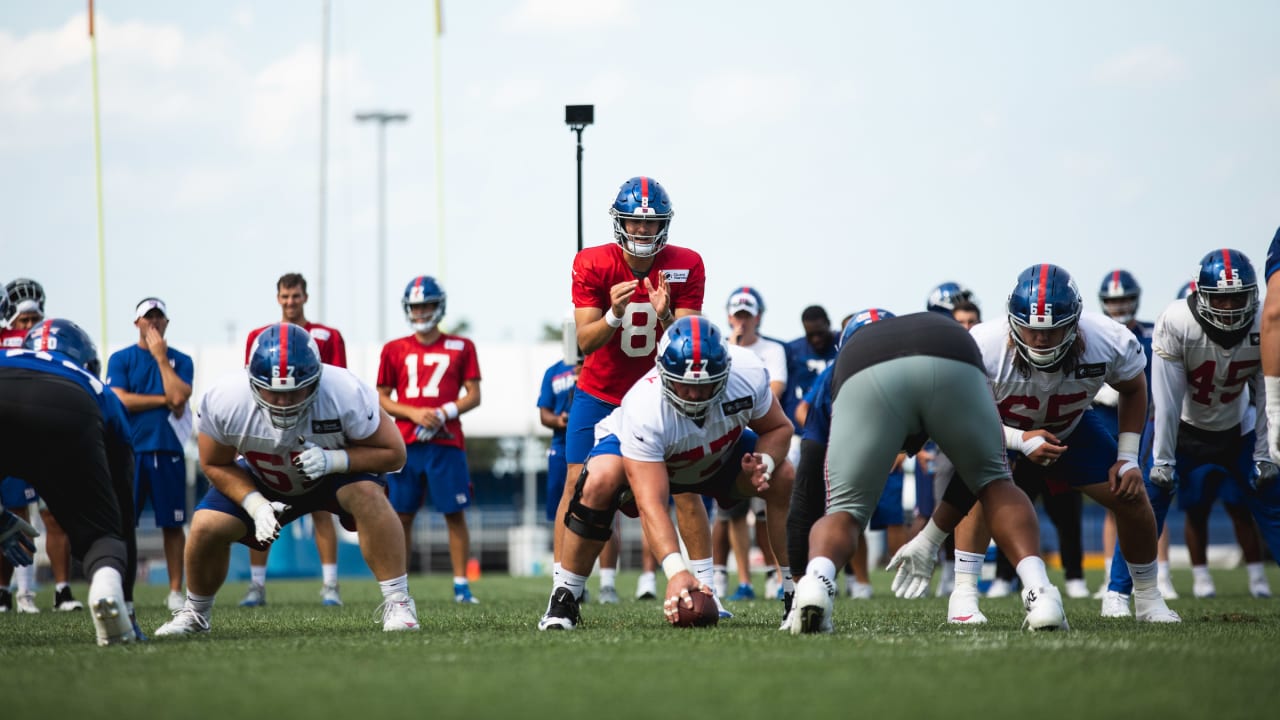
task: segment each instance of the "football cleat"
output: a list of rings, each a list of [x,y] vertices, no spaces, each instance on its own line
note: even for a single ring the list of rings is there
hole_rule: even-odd
[[[0,613],[4,613],[9,612],[12,608],[13,600],[11,591],[7,588],[0,588]]]
[[[1249,585],[1249,592],[1252,597],[1258,599],[1268,599],[1272,597],[1271,589],[1267,577],[1263,576],[1254,580],[1250,580]]]
[[[41,612],[35,602],[36,594],[30,591],[17,593],[14,597],[15,601],[15,606],[17,614],[38,614]]]
[[[637,587],[635,597],[636,600],[653,600],[657,599],[656,590],[656,581],[655,574],[651,572],[645,572],[640,575],[637,582]]]
[[[266,605],[266,599],[265,586],[261,584],[251,583],[245,595],[239,604],[242,607],[260,607]]]
[[[753,587],[750,583],[740,583],[733,595],[726,599],[731,602],[744,601],[750,601],[755,600],[755,595]]]
[[[1165,600],[1177,600],[1179,596],[1171,581],[1171,577],[1166,573],[1157,575],[1157,587]]]
[[[783,615],[783,619],[779,629],[783,631],[789,631],[793,616],[794,596],[794,592],[784,592],[782,600],[784,606]]]
[[[599,604],[618,604],[620,600],[616,588],[613,586],[607,586],[601,585],[599,592]]]
[[[967,588],[956,587],[949,597],[947,622],[951,624],[984,624],[989,621],[979,607],[979,594],[973,585]]]
[[[1214,598],[1216,595],[1216,587],[1214,582],[1210,576],[1205,578],[1195,578],[1193,585],[1193,594],[1195,598],[1200,599]]]
[[[726,609],[721,602],[719,596],[714,596],[714,597],[718,611],[718,617],[721,619],[732,619],[735,615]]]
[[[1090,597],[1090,592],[1084,579],[1077,578],[1066,580],[1065,584],[1066,594],[1068,598],[1075,599],[1084,599]]]
[[[818,576],[805,574],[796,584],[794,612],[797,617],[791,618],[790,629],[792,634],[832,633],[834,631],[832,617],[835,588]]]
[[[580,622],[580,614],[578,602],[571,591],[565,587],[558,587],[553,592],[546,611],[537,626],[540,631],[551,630],[573,630]]]
[[[1029,588],[1023,590],[1022,597],[1027,614],[1022,628],[1037,631],[1069,630],[1060,592],[1056,587],[1051,585],[1040,588]]]
[[[69,586],[55,592],[53,610],[66,612],[71,611],[83,611],[84,605],[73,597],[70,587]]]
[[[1138,622],[1155,623],[1180,623],[1181,619],[1179,615],[1168,607],[1158,590],[1134,592],[1135,618]]]
[[[408,631],[419,631],[420,627],[416,612],[416,603],[407,593],[399,592],[386,597],[383,603],[378,607],[385,632]]]
[[[1106,590],[1102,599],[1101,608],[1101,617],[1108,618],[1123,618],[1130,617],[1131,613],[1130,608],[1130,596],[1116,591]]]
[[[472,594],[469,583],[455,583],[453,587],[454,593],[454,599],[455,603],[464,604],[479,604],[479,602]]]
[[[182,609],[175,611],[171,620],[158,628],[153,634],[156,637],[175,637],[209,632],[210,628],[209,618],[193,609],[184,605]]]
[[[771,571],[766,575],[765,590],[765,597],[773,599],[782,600],[784,594],[782,588],[782,584],[780,580],[776,579],[777,571]]]
[[[167,597],[167,607],[171,613],[180,610],[185,604],[185,595],[179,591],[170,591]]]
[[[338,607],[343,605],[340,594],[339,587],[337,583],[331,584],[323,584],[320,593],[323,606]]]
[[[986,593],[986,598],[1000,598],[1010,596],[1013,592],[1012,582],[998,578],[992,581]]]
[[[125,600],[120,572],[110,567],[102,567],[95,572],[89,589],[88,599],[95,627],[97,644],[101,646],[129,643],[135,641],[136,637]]]

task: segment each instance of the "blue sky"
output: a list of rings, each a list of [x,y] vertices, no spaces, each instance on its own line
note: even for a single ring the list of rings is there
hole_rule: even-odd
[[[574,142],[563,122],[564,104],[595,103],[597,123],[584,133],[584,218],[587,245],[612,241],[607,208],[623,179],[648,173],[669,188],[676,210],[670,240],[702,252],[708,271],[706,312],[719,321],[731,288],[750,283],[765,295],[765,333],[794,338],[805,305],[823,303],[834,317],[874,304],[900,313],[921,309],[931,286],[952,279],[973,286],[988,313],[998,312],[1018,272],[1037,261],[1059,262],[1076,276],[1092,309],[1101,276],[1114,266],[1132,270],[1146,290],[1140,316],[1152,320],[1209,250],[1227,245],[1245,251],[1259,267],[1280,217],[1280,67],[1274,42],[1280,5],[1270,2],[974,2],[618,2],[607,0],[447,2],[441,46],[443,146],[435,147],[432,3],[332,0],[327,287],[313,290],[310,317],[340,327],[351,343],[376,343],[380,303],[393,336],[405,333],[398,304],[403,285],[417,273],[439,275],[449,295],[448,321],[467,318],[478,341],[529,341],[569,311],[569,269],[576,242]],[[320,1],[256,3],[101,1],[98,10],[110,345],[133,339],[132,307],[147,294],[169,301],[174,344],[218,344],[278,317],[273,281],[289,270],[317,279]],[[100,336],[89,54],[84,2],[23,3],[0,17],[0,277],[31,276],[45,283],[51,313],[76,319]],[[404,110],[413,116],[388,134],[389,270],[380,283],[375,261],[375,132],[351,116],[371,108]],[[443,152],[444,233],[437,233],[436,152]]]

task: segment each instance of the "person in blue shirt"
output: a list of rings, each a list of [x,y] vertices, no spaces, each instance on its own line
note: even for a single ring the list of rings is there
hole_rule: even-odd
[[[133,450],[125,408],[97,377],[100,364],[95,346],[87,334],[75,324],[65,319],[46,319],[29,331],[23,348],[7,349],[0,353],[0,474],[21,477],[33,485],[68,535],[73,558],[79,559],[90,582],[88,598],[99,645],[121,644],[141,640],[131,619],[133,586],[136,575],[136,542],[132,521]],[[0,511],[0,543],[7,551],[17,536],[3,529],[11,515]]]
[[[803,402],[818,376],[836,357],[836,333],[832,332],[831,322],[824,308],[813,304],[802,311],[802,324],[805,334],[785,344],[788,367],[786,389],[783,395],[783,409],[796,428],[796,437],[800,436],[805,420],[803,414],[807,407]]]
[[[170,589],[168,604],[170,611],[180,610],[185,602],[183,591],[184,527],[187,518],[185,444],[192,435],[193,421],[189,405],[194,371],[191,357],[167,346],[165,335],[169,322],[165,302],[151,296],[139,302],[135,310],[135,325],[139,331],[139,342],[110,355],[105,381],[127,409],[135,455],[134,497],[136,526],[149,499],[157,527],[161,529]]]

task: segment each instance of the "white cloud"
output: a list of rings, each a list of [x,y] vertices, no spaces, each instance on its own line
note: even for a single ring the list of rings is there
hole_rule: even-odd
[[[242,136],[249,144],[259,148],[274,148],[311,137],[318,132],[318,119],[320,83],[320,50],[308,44],[296,50],[288,56],[275,62],[256,74],[252,82],[252,90],[243,119]]]
[[[251,6],[242,6],[233,11],[232,19],[236,26],[243,29],[247,29],[253,26],[254,20],[254,14]]]
[[[638,19],[632,4],[619,0],[525,0],[516,9],[501,19],[500,26],[503,31],[513,33],[524,33],[596,30],[615,27]]]
[[[715,128],[734,126],[745,121],[756,125],[774,123],[788,116],[792,108],[807,95],[807,82],[788,74],[779,72],[752,72],[733,70],[714,74],[697,81],[691,91],[689,115],[705,126]]]
[[[1095,77],[1103,83],[1144,87],[1167,83],[1177,79],[1185,73],[1186,65],[1183,59],[1164,46],[1146,46],[1132,49],[1105,61],[1095,69]]]

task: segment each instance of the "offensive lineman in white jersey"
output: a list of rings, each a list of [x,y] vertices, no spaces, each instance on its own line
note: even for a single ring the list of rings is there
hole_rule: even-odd
[[[189,579],[184,607],[154,633],[158,637],[208,632],[213,598],[225,579],[232,542],[265,550],[288,522],[316,510],[333,511],[348,530],[358,525],[361,550],[383,593],[382,619],[385,631],[419,630],[415,605],[408,593],[403,529],[387,499],[385,473],[399,469],[405,462],[406,449],[393,420],[380,409],[376,391],[344,368],[321,364],[316,343],[305,329],[287,322],[265,328],[250,351],[246,377],[237,373],[221,379],[202,396],[198,417],[200,462],[212,486],[193,514],[185,561]]]
[[[690,592],[711,593],[711,566],[690,571],[682,557],[668,510],[668,494],[693,492],[717,498],[722,508],[754,495],[764,498],[770,519],[770,541],[776,548],[785,548],[785,522],[795,471],[786,459],[793,428],[769,386],[767,373],[751,352],[724,345],[720,331],[703,316],[684,316],[667,330],[655,367],[625,394],[622,404],[596,426],[597,441],[578,480],[564,522],[566,526],[563,566],[538,629],[574,629],[581,619],[577,599],[596,558],[611,533],[614,515],[620,507],[629,514],[638,512],[644,532],[668,579],[663,611],[669,621],[675,621],[679,601],[691,608]]]
[[[1039,475],[1052,493],[1080,490],[1115,513],[1120,544],[1135,581],[1138,620],[1154,622],[1179,622],[1179,617],[1168,608],[1156,585],[1156,524],[1138,463],[1140,436],[1146,420],[1145,353],[1129,329],[1097,313],[1082,313],[1082,301],[1074,280],[1062,267],[1039,263],[1022,272],[1009,298],[1006,318],[977,325],[970,332],[980,348],[1005,430],[1006,447],[1014,460],[1014,477]],[[956,532],[956,586],[949,603],[948,622],[960,624],[986,623],[978,605],[977,582],[990,534],[972,511]],[[1114,441],[1089,406],[1104,381],[1118,392],[1119,442]]]

